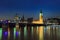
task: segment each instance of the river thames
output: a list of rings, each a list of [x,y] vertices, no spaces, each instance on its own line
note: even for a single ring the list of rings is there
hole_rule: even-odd
[[[27,27],[27,26],[19,28],[17,31],[16,28],[10,28],[12,29],[8,31],[8,29],[4,28],[0,28],[0,40],[60,40],[60,25],[53,25],[49,26],[41,26],[37,27],[39,26],[33,27],[34,26],[30,27]]]

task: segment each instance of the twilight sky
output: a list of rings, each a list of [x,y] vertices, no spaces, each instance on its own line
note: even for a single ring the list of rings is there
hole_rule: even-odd
[[[0,17],[2,18],[7,17],[5,18],[11,17],[9,18],[14,17],[14,16],[17,12],[20,17],[24,14],[25,16],[25,18],[31,17],[38,18],[40,10],[41,9],[42,9],[44,17],[46,18],[47,17],[59,17],[60,15],[60,0],[0,0]]]

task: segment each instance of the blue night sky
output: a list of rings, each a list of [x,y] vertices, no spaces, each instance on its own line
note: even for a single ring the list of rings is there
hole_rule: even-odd
[[[42,9],[44,17],[46,18],[47,17],[59,17],[60,15],[60,0],[0,0],[0,16],[1,18],[5,17],[9,18],[8,17],[12,18],[10,17],[14,17],[14,16],[17,12],[20,17],[24,14],[25,16],[25,18],[31,17],[38,18],[40,10],[41,9]]]

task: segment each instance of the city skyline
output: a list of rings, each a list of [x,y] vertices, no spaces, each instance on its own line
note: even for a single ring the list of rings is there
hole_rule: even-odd
[[[0,0],[0,18],[2,18],[7,17],[5,18],[11,17],[9,18],[14,17],[14,16],[17,12],[21,18],[22,17],[24,13],[25,18],[30,17],[32,17],[38,19],[39,16],[38,16],[40,12],[40,9],[42,9],[43,13],[43,17],[46,17],[44,18],[49,17],[60,17],[60,7],[59,3],[60,5],[60,0]]]

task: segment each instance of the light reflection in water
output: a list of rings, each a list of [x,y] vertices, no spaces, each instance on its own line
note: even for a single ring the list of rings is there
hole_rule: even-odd
[[[20,36],[20,30],[19,32],[19,38]]]
[[[8,32],[6,30],[5,35],[6,37],[8,33]]]
[[[38,25],[37,27],[37,36],[38,34]]]
[[[1,40],[2,36],[2,28],[0,28],[0,40]]]
[[[20,32],[16,31],[16,37],[18,37],[19,33]]]
[[[14,40],[16,37],[20,37],[20,31],[18,31],[20,30],[16,31],[16,28],[14,28]]]
[[[16,34],[15,36],[16,32],[16,28],[14,28],[14,40],[16,36]]]
[[[25,26],[24,29],[24,35],[26,38],[27,32],[27,26]]]
[[[49,36],[50,34],[50,26],[47,26],[47,32]]]
[[[10,28],[8,28],[8,40],[9,40],[10,36]]]
[[[44,27],[43,26],[39,26],[38,28],[39,36],[39,40],[44,40],[44,34],[43,36],[44,31]]]
[[[32,27],[32,36],[33,34],[33,25]]]
[[[16,39],[19,39],[20,40],[19,38],[23,38],[24,37],[24,40],[26,39],[30,39],[31,38],[32,40],[36,39],[36,40],[50,40],[50,39],[52,40],[55,39],[55,37],[57,37],[57,39],[60,39],[59,37],[60,37],[60,31],[59,32],[60,28],[59,28],[60,26],[59,27],[58,26],[53,28],[53,27],[50,26],[46,26],[47,27],[39,26],[39,27],[37,26],[37,27],[33,27],[32,25],[31,29],[29,29],[30,31],[27,30],[27,26],[24,27],[24,29],[23,28],[21,28],[22,30],[18,30],[18,31],[16,31],[16,28],[14,28],[14,40]],[[9,31],[6,30],[3,30],[3,32],[2,32],[2,28],[0,28],[0,40],[2,39],[2,36],[5,36],[3,37],[4,39],[7,39],[8,36],[9,35]],[[23,32],[21,33],[22,35],[20,35],[20,32]],[[32,35],[30,36],[30,35]],[[56,35],[58,35],[56,36]],[[16,38],[16,37],[18,37]],[[37,37],[39,37],[37,38]],[[52,37],[50,38],[50,37]],[[53,30],[52,30],[53,29]],[[31,33],[30,33],[31,32]],[[37,34],[36,33],[37,33]],[[20,37],[19,37],[20,36]],[[53,38],[54,37],[54,38]],[[47,39],[46,39],[47,38]],[[51,38],[52,38],[52,39]]]
[[[3,33],[3,37],[2,40],[7,40],[8,38],[8,31],[3,31],[2,35]]]

